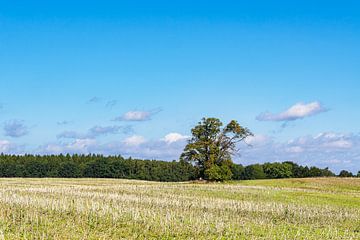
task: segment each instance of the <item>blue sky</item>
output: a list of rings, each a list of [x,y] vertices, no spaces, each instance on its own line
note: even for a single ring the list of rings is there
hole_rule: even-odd
[[[290,1],[161,1],[64,1],[0,1],[0,81],[1,85],[0,104],[0,151],[8,153],[25,153],[94,152],[148,158],[174,159],[179,155],[193,126],[204,116],[218,117],[225,121],[235,119],[255,133],[256,137],[249,140],[254,147],[243,149],[243,155],[234,160],[246,164],[256,162],[292,160],[302,164],[327,166],[336,171],[344,168],[354,171],[360,170],[360,117],[359,104],[360,75],[358,61],[360,54],[360,5],[354,1]]]

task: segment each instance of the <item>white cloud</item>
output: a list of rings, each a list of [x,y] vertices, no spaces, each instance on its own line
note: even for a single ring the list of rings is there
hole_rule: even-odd
[[[145,121],[150,119],[151,114],[150,112],[142,111],[130,111],[126,113],[125,113],[122,118],[125,121]]]
[[[145,121],[150,120],[151,114],[150,112],[144,111],[131,111],[127,112],[120,117],[118,118],[116,118],[116,120],[123,121]]]
[[[169,144],[170,144],[180,141],[185,140],[189,138],[189,136],[182,135],[178,133],[170,133],[166,135],[162,140]]]
[[[351,134],[335,133],[331,132],[327,132],[325,133],[321,133],[314,137],[312,136],[301,137],[290,141],[289,144],[293,145],[302,146],[307,148],[316,150],[317,149],[329,150],[342,149],[347,149],[352,148],[355,142],[359,140],[359,136]]]
[[[120,141],[115,141],[104,143],[99,142],[93,139],[76,139],[69,143],[53,143],[47,144],[38,148],[35,153],[40,154],[49,154],[72,153],[78,153],[82,154],[95,153],[106,155],[122,155],[126,157],[130,156],[136,158],[149,159],[174,160],[178,159],[186,144],[185,136],[176,134],[170,134],[158,140],[146,140],[143,136],[135,135],[131,136]]]
[[[5,153],[9,151],[10,150],[12,145],[9,141],[5,140],[0,140],[0,151],[1,153]]]
[[[241,158],[236,160],[240,162],[240,163],[249,164],[261,162],[288,161],[294,161],[301,164],[310,166],[315,165],[321,167],[329,167],[335,171],[346,169],[356,172],[360,169],[360,134],[350,134],[330,132],[326,132],[313,136],[304,136],[292,139],[285,142],[278,142],[271,139],[264,144],[254,144],[252,148],[241,147]]]
[[[300,153],[304,152],[304,149],[302,147],[298,146],[295,146],[287,148],[286,149],[285,151],[291,153]]]
[[[23,154],[25,149],[25,145],[20,145],[7,140],[0,140],[0,153],[9,154]]]
[[[125,113],[121,116],[114,119],[116,121],[147,121],[151,120],[151,117],[156,114],[162,111],[161,110],[159,107],[158,109],[154,109],[149,111],[130,111]]]
[[[64,148],[64,147],[58,144],[46,144],[46,145],[39,147],[40,148],[36,151],[38,151],[42,154],[56,154],[65,153]]]
[[[262,145],[266,144],[270,141],[272,140],[268,137],[269,136],[258,134],[256,135],[247,137],[246,140],[245,140],[247,144],[254,146]]]
[[[66,148],[70,150],[83,152],[87,152],[89,148],[89,147],[93,146],[97,144],[96,140],[92,139],[76,139],[73,143],[66,145]]]
[[[290,107],[290,108],[283,112],[276,114],[270,113],[268,112],[260,114],[257,118],[257,120],[262,121],[292,121],[316,115],[323,112],[327,111],[327,109],[322,106],[320,102],[312,102],[307,104],[303,103],[298,103]]]
[[[126,145],[133,146],[138,146],[146,142],[146,139],[142,136],[134,135],[132,136],[127,138],[123,141]]]
[[[92,149],[98,145],[99,144],[96,140],[92,139],[75,139],[75,140],[69,143],[50,143],[39,147],[36,151],[37,154],[58,154],[62,153],[64,154],[68,153],[72,154],[76,153],[80,154],[84,154],[93,153]]]
[[[354,144],[350,141],[342,139],[339,139],[341,140],[327,142],[323,144],[324,147],[329,148],[337,148],[348,149],[352,147],[353,145]]]

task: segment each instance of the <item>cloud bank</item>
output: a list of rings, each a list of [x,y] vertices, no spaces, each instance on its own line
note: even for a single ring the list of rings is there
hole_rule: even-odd
[[[51,143],[40,146],[36,151],[37,154],[50,154],[71,153],[69,154],[77,153],[81,154],[96,153],[107,155],[122,155],[126,157],[130,157],[150,159],[177,160],[186,144],[187,137],[177,133],[171,133],[157,140],[148,140],[142,136],[138,135],[132,135],[122,140],[103,143],[95,139],[87,138],[77,139],[73,139],[73,141],[65,143]]]
[[[292,139],[286,142],[278,142],[269,137],[261,135],[256,135],[252,138],[249,138],[252,147],[248,148],[244,145],[242,146],[241,157],[237,159],[237,161],[245,164],[249,164],[261,162],[288,161],[292,161],[306,165],[314,165],[322,167],[329,167],[336,171],[343,169],[349,169],[356,173],[360,168],[360,134],[352,134],[328,132],[324,132],[314,136],[304,136]]]
[[[244,143],[239,145],[241,155],[234,157],[234,161],[245,165],[257,163],[292,161],[303,165],[324,167],[329,167],[334,171],[338,172],[343,169],[349,170],[355,173],[360,169],[360,134],[346,133],[325,132],[315,135],[311,135],[295,138],[285,142],[280,142],[268,136],[259,134],[249,138],[246,141],[250,146]],[[107,155],[121,155],[125,157],[148,159],[174,160],[178,159],[187,143],[188,137],[179,133],[172,132],[158,139],[147,139],[140,135],[132,135],[116,141],[103,142],[94,138],[76,138],[75,134],[69,141],[58,141],[42,145],[35,149],[25,152],[37,154],[58,154],[62,153],[79,154],[87,154],[91,153]],[[22,154],[25,146],[17,145],[7,140],[0,140],[0,152],[11,154]]]

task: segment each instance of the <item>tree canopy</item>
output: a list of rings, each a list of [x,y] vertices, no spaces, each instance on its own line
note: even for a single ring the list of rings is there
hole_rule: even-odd
[[[168,162],[156,160],[143,160],[130,158],[126,159],[120,156],[84,155],[46,155],[42,156],[38,155],[8,155],[0,154],[0,177],[40,177],[83,178],[115,178],[173,182],[194,180],[199,178],[197,167],[190,163],[183,161],[174,161]],[[217,166],[209,170],[215,172],[210,172],[212,179],[223,179],[221,174],[231,175],[232,180],[258,179],[273,178],[290,178],[319,177],[336,176],[328,168],[322,169],[314,167],[301,166],[293,162],[275,163],[253,164],[244,167],[240,164],[231,163],[229,172],[222,173],[224,168]],[[350,175],[343,170],[341,176]]]
[[[192,136],[185,148],[183,153],[180,158],[185,161],[194,163],[197,168],[199,176],[204,179],[211,180],[226,180],[231,179],[232,175],[231,169],[232,161],[232,156],[239,153],[238,143],[245,140],[248,137],[253,135],[249,129],[241,126],[237,121],[233,120],[224,127],[222,122],[216,118],[203,118],[201,122],[191,130]]]

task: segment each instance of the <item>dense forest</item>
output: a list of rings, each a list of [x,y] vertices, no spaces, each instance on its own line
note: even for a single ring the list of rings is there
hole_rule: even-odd
[[[46,177],[77,178],[111,178],[134,179],[157,181],[186,181],[199,179],[199,174],[197,168],[192,164],[182,161],[174,161],[170,162],[154,160],[142,160],[130,158],[126,159],[120,156],[84,155],[47,155],[43,156],[35,155],[25,155],[21,156],[15,155],[8,155],[0,154],[0,177],[38,177],[42,178]],[[256,179],[277,178],[295,178],[336,176],[328,168],[322,169],[315,167],[300,166],[292,162],[286,162],[282,163],[270,163],[249,165],[245,167],[238,164],[231,164],[232,180]],[[351,172],[342,171],[340,176],[347,177],[352,176]]]

